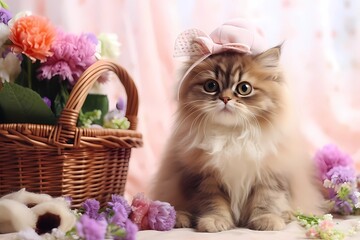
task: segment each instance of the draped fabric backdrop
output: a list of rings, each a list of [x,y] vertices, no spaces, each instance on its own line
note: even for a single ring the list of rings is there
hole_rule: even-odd
[[[256,0],[85,0],[7,0],[11,13],[26,10],[48,17],[53,23],[66,31],[75,33],[90,32],[97,34],[104,32],[117,33],[122,44],[121,55],[116,61],[128,70],[136,82],[140,95],[139,130],[144,136],[144,148],[132,150],[126,193],[128,197],[140,192],[148,193],[151,177],[157,168],[174,117],[177,75],[180,61],[172,57],[173,44],[178,34],[188,28],[199,28],[208,34],[223,22],[231,18],[242,17],[250,18],[262,28],[271,47],[283,43],[282,64],[293,90],[293,95],[299,115],[302,130],[309,143],[307,147],[310,154],[314,154],[315,150],[329,143],[337,144],[342,150],[350,154],[357,163],[358,170],[360,170],[360,46],[360,1],[352,0]],[[117,82],[111,82],[106,88],[113,106],[116,98],[121,94],[120,87],[112,87]]]

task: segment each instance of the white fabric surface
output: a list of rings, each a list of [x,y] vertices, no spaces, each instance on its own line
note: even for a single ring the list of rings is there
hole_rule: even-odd
[[[137,240],[216,240],[220,239],[229,240],[260,240],[271,239],[282,240],[303,239],[307,239],[305,233],[307,232],[296,222],[291,222],[283,231],[255,231],[242,228],[216,233],[203,233],[197,232],[192,229],[176,229],[163,232],[150,230],[137,232]],[[360,219],[360,216],[352,216],[342,219],[337,218],[333,220],[336,224],[335,228],[346,232],[355,226]],[[0,240],[15,240],[15,234],[7,234],[1,235],[0,233]],[[360,233],[356,233],[355,235],[344,238],[347,239],[360,239]]]
[[[255,231],[247,229],[241,228],[236,229],[217,233],[201,233],[197,232],[192,229],[175,229],[171,231],[164,232],[154,231],[140,231],[137,236],[137,240],[185,240],[216,240],[220,239],[233,240],[258,240],[273,239],[280,240],[303,239],[307,239],[305,233],[306,233],[305,229],[300,226],[297,222],[291,222],[285,229],[281,231]],[[357,222],[360,221],[360,216],[355,217],[354,216],[344,219],[334,219],[334,222],[337,223],[335,228],[343,230],[346,232],[356,225]],[[356,233],[355,235],[348,237],[344,239],[360,239],[360,233]]]

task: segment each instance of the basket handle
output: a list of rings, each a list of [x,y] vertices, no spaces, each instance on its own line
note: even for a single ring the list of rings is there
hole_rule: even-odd
[[[86,69],[77,82],[71,92],[68,100],[58,120],[57,125],[53,133],[50,137],[56,142],[66,142],[66,139],[74,138],[79,113],[90,90],[93,85],[102,74],[108,71],[114,72],[118,77],[125,89],[127,96],[127,101],[126,116],[130,122],[130,130],[136,130],[137,124],[138,104],[139,104],[137,88],[132,78],[124,68],[113,62],[106,60],[99,60]]]

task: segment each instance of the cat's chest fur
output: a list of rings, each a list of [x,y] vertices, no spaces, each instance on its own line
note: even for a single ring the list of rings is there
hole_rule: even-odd
[[[204,167],[210,167],[217,170],[219,174],[221,183],[227,190],[231,201],[231,210],[232,208],[234,218],[238,221],[240,217],[243,207],[255,182],[259,179],[260,174],[261,164],[265,154],[268,150],[267,144],[262,142],[260,139],[255,139],[243,134],[235,134],[234,132],[212,131],[207,137],[203,138],[201,142],[198,146],[205,151],[209,158]]]

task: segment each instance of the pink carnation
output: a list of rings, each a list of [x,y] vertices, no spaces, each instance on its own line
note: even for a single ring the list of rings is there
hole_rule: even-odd
[[[147,198],[145,197],[143,193],[138,193],[134,198],[131,205],[132,211],[130,215],[130,220],[138,226],[140,230],[143,230],[150,229],[147,217],[149,208],[151,201]]]
[[[42,63],[38,71],[38,77],[40,80],[49,79],[53,78],[55,76],[59,76],[63,80],[67,80],[73,87],[83,72],[92,64],[96,61],[95,52],[96,54],[96,44],[93,40],[89,34],[85,34],[77,35],[65,33],[59,30],[57,34],[56,38],[52,46],[51,51],[54,53],[53,56],[49,57],[45,63]]]
[[[315,160],[319,173],[319,177],[323,180],[327,179],[327,173],[332,169],[335,167],[340,166],[352,166],[353,162],[350,156],[342,152],[334,145],[326,145],[315,154]]]

